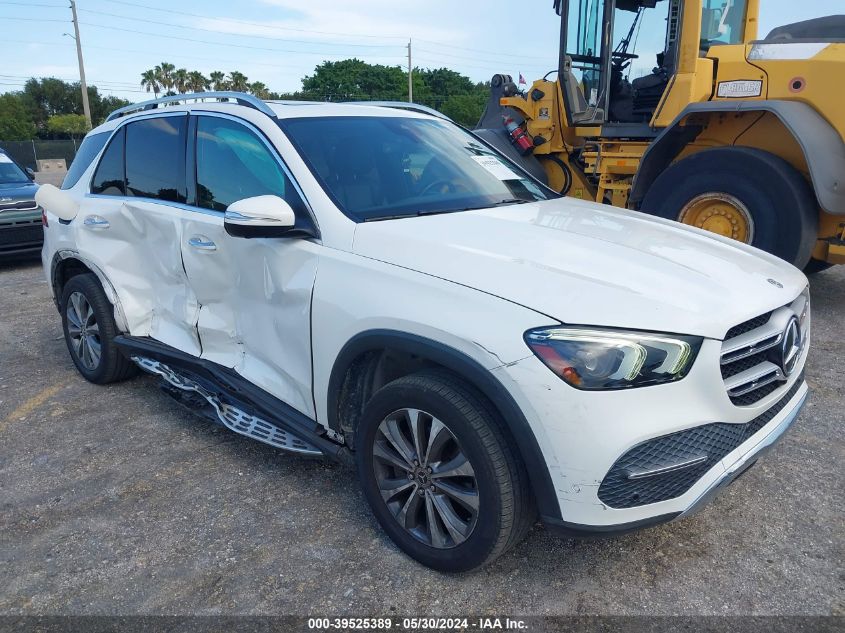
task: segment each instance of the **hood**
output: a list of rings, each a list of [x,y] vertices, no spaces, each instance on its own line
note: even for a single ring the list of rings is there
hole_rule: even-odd
[[[32,182],[16,182],[14,183],[0,183],[0,206],[4,202],[8,202],[22,200],[33,200],[39,185]],[[11,198],[11,200],[4,200],[7,198]]]
[[[807,284],[806,278],[798,269],[764,252],[684,225],[634,212],[568,198],[473,211],[371,222],[357,225],[353,247],[354,253],[451,281],[517,303],[563,323],[615,327],[689,334],[721,339],[730,327],[792,301]]]

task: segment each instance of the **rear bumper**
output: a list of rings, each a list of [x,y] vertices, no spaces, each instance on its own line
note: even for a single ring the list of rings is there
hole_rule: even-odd
[[[699,510],[722,490],[750,468],[778,442],[795,421],[806,401],[809,390],[802,388],[779,417],[779,421],[773,421],[771,428],[748,449],[740,455],[716,477],[712,479],[706,487],[682,509],[649,517],[626,523],[602,525],[587,525],[567,522],[555,517],[541,517],[544,523],[549,530],[568,537],[599,537],[614,536],[657,525],[688,516]]]

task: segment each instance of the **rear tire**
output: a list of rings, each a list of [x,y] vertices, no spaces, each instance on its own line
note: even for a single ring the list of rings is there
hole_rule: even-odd
[[[397,379],[379,390],[367,404],[356,432],[356,461],[364,495],[385,532],[405,553],[426,566],[445,572],[462,572],[487,564],[524,538],[536,515],[525,469],[505,438],[494,410],[470,385],[446,372],[426,371]]]
[[[121,354],[113,340],[119,333],[113,314],[113,307],[106,296],[96,276],[90,273],[73,276],[64,286],[61,301],[61,311],[64,336],[70,355],[80,374],[87,380],[96,384],[105,384],[124,380],[136,374],[137,369],[133,362]]]
[[[697,199],[710,193],[725,194],[730,199],[741,203],[742,213],[749,215],[751,221],[750,244],[775,255],[802,269],[807,264],[817,239],[818,223],[818,207],[811,185],[802,175],[783,159],[759,149],[742,147],[726,147],[701,151],[672,165],[657,178],[648,191],[641,206],[643,212],[673,220],[680,220],[682,211]]]

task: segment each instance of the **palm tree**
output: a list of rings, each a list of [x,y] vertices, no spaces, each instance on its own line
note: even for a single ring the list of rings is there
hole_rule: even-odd
[[[174,86],[173,70],[174,72],[176,66],[167,62],[163,62],[154,68],[158,78],[159,84],[165,89],[170,91]]]
[[[198,71],[189,71],[187,78],[187,88],[192,92],[202,92],[209,88],[210,83],[208,78]]]
[[[270,99],[270,92],[266,85],[260,81],[256,81],[248,85],[249,92],[260,99]]]
[[[173,72],[173,77],[174,89],[180,94],[184,94],[187,90],[188,71],[184,68],[180,68]]]
[[[249,87],[249,82],[247,76],[237,71],[233,71],[229,73],[229,89],[233,91],[246,92]]]
[[[209,79],[213,89],[219,91],[228,89],[228,83],[225,79],[225,73],[218,71],[214,71],[210,73]]]
[[[158,98],[158,94],[161,88],[158,75],[153,68],[142,73],[141,87],[145,88],[147,92],[153,91],[156,99]]]

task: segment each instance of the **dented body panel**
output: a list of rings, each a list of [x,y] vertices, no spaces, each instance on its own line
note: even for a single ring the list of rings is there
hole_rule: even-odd
[[[339,428],[331,428],[332,376],[344,348],[359,335],[375,331],[395,332],[440,346],[477,366],[519,406],[528,428],[503,420],[513,432],[533,434],[539,455],[523,456],[529,469],[547,470],[554,485],[553,518],[589,526],[612,526],[687,510],[767,434],[796,411],[794,402],[744,445],[720,462],[683,495],[669,501],[626,509],[610,509],[597,498],[599,483],[622,452],[646,439],[714,422],[744,425],[795,386],[801,387],[795,402],[807,392],[799,373],[753,406],[736,407],[728,398],[719,367],[722,340],[731,326],[793,301],[807,283],[798,269],[752,248],[671,223],[579,201],[563,199],[431,216],[356,223],[340,211],[276,122],[262,112],[232,104],[204,103],[181,106],[186,112],[219,113],[255,126],[278,154],[304,198],[317,235],[247,239],[227,233],[223,212],[142,198],[90,195],[90,184],[98,157],[69,191],[80,203],[78,217],[64,223],[51,216],[42,256],[48,281],[56,284],[56,267],[71,259],[96,274],[114,308],[119,329],[134,337],[149,337],[192,356],[228,369],[292,408],[322,433],[323,442],[345,443]],[[673,383],[618,391],[580,391],[565,383],[534,355],[522,338],[527,330],[561,324],[665,332],[704,337],[690,374]],[[268,104],[280,116],[425,116],[365,106]],[[112,130],[147,113],[106,122],[95,133]],[[804,346],[799,366],[807,360]]]

